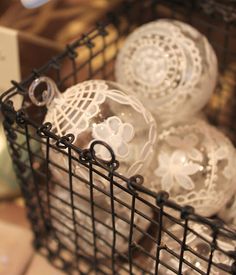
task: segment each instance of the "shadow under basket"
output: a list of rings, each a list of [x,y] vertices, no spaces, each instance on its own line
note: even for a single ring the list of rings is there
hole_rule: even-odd
[[[16,173],[21,182],[21,188],[34,234],[34,248],[46,256],[51,263],[68,274],[224,274],[236,274],[236,232],[228,227],[220,220],[215,217],[209,219],[196,214],[191,206],[182,207],[170,200],[166,192],[155,193],[144,187],[141,176],[126,177],[120,174],[114,154],[111,150],[112,159],[108,164],[95,157],[92,148],[84,150],[74,145],[71,135],[60,137],[51,131],[51,124],[42,124],[47,108],[34,106],[28,96],[28,90],[33,80],[41,76],[50,76],[61,91],[74,84],[90,79],[99,79],[114,80],[114,64],[118,51],[127,35],[140,25],[159,18],[171,18],[183,21],[195,27],[209,39],[218,57],[220,75],[218,85],[205,111],[210,122],[223,130],[236,146],[236,125],[235,121],[236,109],[236,14],[232,1],[182,0],[131,0],[119,2],[114,13],[110,13],[90,31],[71,44],[58,56],[52,59],[41,68],[33,70],[31,74],[20,83],[12,81],[13,86],[1,96],[1,109],[4,119],[3,123]],[[49,158],[51,151],[63,154],[68,161],[68,170]],[[78,162],[88,172],[86,177],[80,177],[71,170],[71,162]],[[62,171],[69,181],[63,185],[55,179],[51,173],[52,168]],[[109,191],[105,191],[93,183],[94,175],[101,177],[110,187]],[[88,197],[79,192],[74,183],[75,179],[88,187]],[[187,241],[190,232],[201,248],[191,247]],[[107,203],[105,208],[93,198],[98,192]],[[98,210],[110,219],[107,223],[96,214]],[[125,194],[125,201],[116,196],[114,189],[120,189],[119,194]],[[179,234],[175,234],[168,229],[175,224]],[[201,234],[198,228],[205,227],[207,234]],[[127,231],[120,230],[118,223],[123,224]],[[119,215],[121,207],[127,215]],[[223,241],[227,245],[225,249],[219,244]],[[145,228],[140,225],[144,223],[148,224]],[[86,203],[88,211],[82,207]],[[118,246],[121,241],[122,249]]]

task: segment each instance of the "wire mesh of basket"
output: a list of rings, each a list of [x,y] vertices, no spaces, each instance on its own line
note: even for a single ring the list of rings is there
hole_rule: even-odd
[[[132,0],[121,2],[114,13],[110,13],[90,31],[66,47],[65,51],[51,60],[41,68],[33,70],[29,77],[19,83],[12,81],[12,87],[1,96],[1,109],[4,119],[3,123],[11,155],[17,175],[21,182],[21,188],[25,201],[34,234],[34,248],[45,255],[52,264],[70,274],[236,274],[236,232],[216,217],[209,219],[196,214],[192,206],[181,206],[173,202],[166,192],[152,192],[143,185],[142,175],[134,175],[128,178],[119,173],[119,164],[112,149],[104,142],[96,142],[86,149],[82,149],[74,144],[74,136],[69,133],[63,137],[53,133],[51,123],[43,123],[46,108],[33,105],[29,98],[28,89],[32,82],[40,76],[50,76],[61,91],[74,84],[89,79],[101,79],[114,80],[114,63],[118,51],[127,35],[141,24],[160,18],[173,18],[189,23],[206,35],[214,48],[218,57],[221,74],[218,87],[205,111],[210,121],[225,130],[233,142],[236,142],[235,114],[236,60],[236,44],[235,5],[232,1],[225,2],[221,1],[148,0],[144,1]],[[96,156],[94,149],[97,143],[106,148],[110,154],[110,160],[105,162]],[[50,158],[52,152],[63,156],[67,162],[67,168]],[[51,173],[52,168],[61,171],[67,180],[62,184]],[[86,176],[77,175],[72,167],[76,161],[86,172]],[[109,188],[105,190],[94,182],[100,178]],[[78,184],[86,186],[86,194],[79,192]],[[101,201],[106,201],[105,206],[97,202],[95,198],[99,193]],[[195,240],[192,247],[189,241],[190,237]],[[22,101],[22,107],[18,108],[17,101]],[[174,224],[175,230],[170,229]]]

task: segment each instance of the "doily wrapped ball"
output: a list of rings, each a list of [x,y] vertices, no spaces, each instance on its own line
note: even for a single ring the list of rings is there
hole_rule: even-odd
[[[75,137],[73,144],[84,150],[92,146],[93,158],[98,162],[114,162],[114,155],[119,163],[119,173],[124,174],[127,178],[136,174],[142,174],[144,177],[149,174],[147,168],[152,160],[154,153],[154,149],[156,138],[156,125],[153,117],[133,95],[120,85],[112,82],[101,80],[90,80],[71,87],[61,94],[59,94],[51,101],[44,121],[52,124],[52,131],[61,137],[72,133]],[[68,174],[64,169],[68,170],[68,156],[55,150],[51,150],[49,159],[62,166],[63,170],[56,167],[51,167],[51,171],[55,178],[63,184],[68,183]],[[90,182],[89,169],[82,165],[77,161],[72,159],[72,173],[77,176],[73,178],[74,185],[78,192],[88,192],[89,183],[85,183],[78,178],[79,177]],[[93,184],[105,190],[110,190],[110,185],[109,181],[97,173],[93,173]],[[92,167],[103,173],[109,173],[94,165]],[[99,141],[101,141],[108,145],[114,153],[113,155],[110,149]],[[103,194],[94,190],[94,196]],[[76,157],[76,153],[72,156]]]
[[[116,79],[118,82],[126,85],[132,89],[142,101],[146,107],[150,109],[153,113],[158,114],[158,119],[166,120],[170,119],[175,120],[185,116],[192,115],[200,110],[208,101],[216,85],[218,71],[217,64],[217,59],[214,51],[207,38],[190,25],[176,20],[163,19],[142,25],[129,35],[119,53],[116,62],[115,71]]]
[[[109,258],[112,253],[112,248],[114,233],[116,238],[115,245],[116,254],[128,252],[129,246],[130,227],[131,221],[131,206],[132,196],[125,193],[118,194],[114,203],[115,215],[113,216],[114,220],[114,224],[112,219],[110,198],[104,199],[102,207],[94,205],[93,211],[94,219],[92,219],[92,207],[90,201],[74,195],[73,200],[74,207],[72,209],[71,195],[69,191],[67,191],[60,187],[56,187],[52,190],[52,194],[50,202],[51,208],[51,219],[53,228],[59,241],[72,252],[77,248],[79,254],[94,257],[94,248],[97,247],[97,258]],[[145,217],[136,213],[135,213],[133,222],[136,226],[133,228],[132,235],[132,240],[138,242],[144,235],[144,234],[150,225],[149,219],[153,219],[153,213],[149,207],[137,199],[136,200],[136,209],[142,209],[141,212],[145,213]],[[94,234],[96,234],[96,241],[94,238]],[[76,218],[74,223],[73,216]],[[124,204],[123,206],[120,201]]]
[[[210,259],[213,241],[213,233],[209,226],[201,224],[193,224],[189,223],[190,230],[187,231],[186,240],[185,244],[186,248],[183,255],[184,259],[182,263],[182,270],[181,274],[186,275],[191,275],[200,273],[205,274],[207,273]],[[173,224],[162,236],[162,243],[165,248],[160,251],[160,260],[165,264],[159,264],[159,268],[158,270],[161,275],[170,275],[177,274],[179,270],[181,254],[181,244],[179,241],[183,239],[184,233],[184,225]],[[211,269],[210,270],[210,274],[215,275],[225,275],[230,273],[230,269],[234,261],[229,255],[231,252],[235,251],[236,246],[236,242],[225,237],[218,236],[217,240],[217,244],[213,252]],[[152,261],[152,271],[155,275],[156,262]],[[150,253],[156,256],[156,248]],[[169,251],[174,251],[174,254],[173,254]]]
[[[205,216],[210,216],[216,214],[225,204],[230,198],[235,191],[235,171],[236,159],[235,150],[230,140],[214,127],[203,120],[197,119],[192,119],[187,122],[178,123],[168,128],[164,129],[158,137],[157,148],[157,156],[155,160],[156,164],[154,170],[155,180],[153,181],[152,188],[155,191],[163,190],[169,192],[171,199],[182,205],[189,205],[193,206],[198,214]]]

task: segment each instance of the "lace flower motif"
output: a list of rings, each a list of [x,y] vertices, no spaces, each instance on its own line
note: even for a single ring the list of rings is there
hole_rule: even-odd
[[[181,187],[187,190],[192,190],[196,187],[194,183],[190,176],[193,175],[203,168],[201,165],[187,161],[188,159],[184,151],[176,150],[172,154],[168,155],[167,153],[161,153],[158,158],[159,162],[159,167],[154,171],[155,175],[161,178],[162,189],[168,192],[172,189],[173,186],[177,184]]]
[[[194,134],[190,134],[186,136],[182,138],[181,138],[177,136],[169,136],[166,140],[168,144],[186,153],[187,156],[192,160],[201,162],[203,159],[202,153],[194,147],[198,144],[199,140],[198,137]]]
[[[92,137],[96,140],[100,140],[106,142],[113,150],[116,156],[120,158],[126,158],[129,154],[129,150],[128,143],[133,139],[134,135],[134,129],[132,125],[128,123],[123,123],[118,116],[109,117],[109,118],[103,122],[94,126],[92,130]],[[105,147],[101,145],[96,145],[96,155],[101,158],[105,160],[110,158],[110,154]]]

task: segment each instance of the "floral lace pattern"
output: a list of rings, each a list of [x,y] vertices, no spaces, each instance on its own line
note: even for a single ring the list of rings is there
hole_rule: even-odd
[[[181,139],[180,137],[172,135],[172,136],[167,137],[166,141],[167,141],[168,144],[186,153],[187,157],[192,160],[197,161],[202,161],[203,157],[201,152],[197,149],[196,150],[196,145],[197,145],[199,141],[198,137],[194,134],[190,134],[185,136]]]
[[[154,172],[156,176],[161,177],[161,181],[162,189],[168,192],[173,188],[176,184],[183,188],[187,190],[193,190],[195,187],[194,181],[189,177],[202,169],[201,165],[194,163],[188,161],[186,154],[183,151],[177,150],[170,155],[166,154],[167,153],[160,154],[158,158],[159,162],[159,167]]]
[[[193,205],[198,213],[202,215],[209,216],[214,214],[219,211],[222,206],[232,197],[231,190],[235,190],[234,184],[236,156],[234,147],[226,137],[215,128],[207,124],[205,121],[197,119],[198,120],[191,121],[167,128],[159,136],[158,145],[158,154],[156,167],[154,173],[157,178],[155,182],[153,182],[152,187],[155,191],[161,189],[169,192],[172,199],[178,203],[184,205]],[[222,186],[221,182],[225,184]]]
[[[102,123],[94,125],[92,131],[92,135],[94,139],[92,142],[95,140],[101,140],[105,142],[110,145],[117,157],[121,158],[125,158],[129,155],[129,150],[128,143],[131,142],[134,136],[134,128],[131,124],[127,123],[122,123],[121,119],[116,116],[112,116],[114,117],[110,117]],[[96,153],[100,158],[105,159],[109,159],[110,154],[104,146],[96,145]]]

